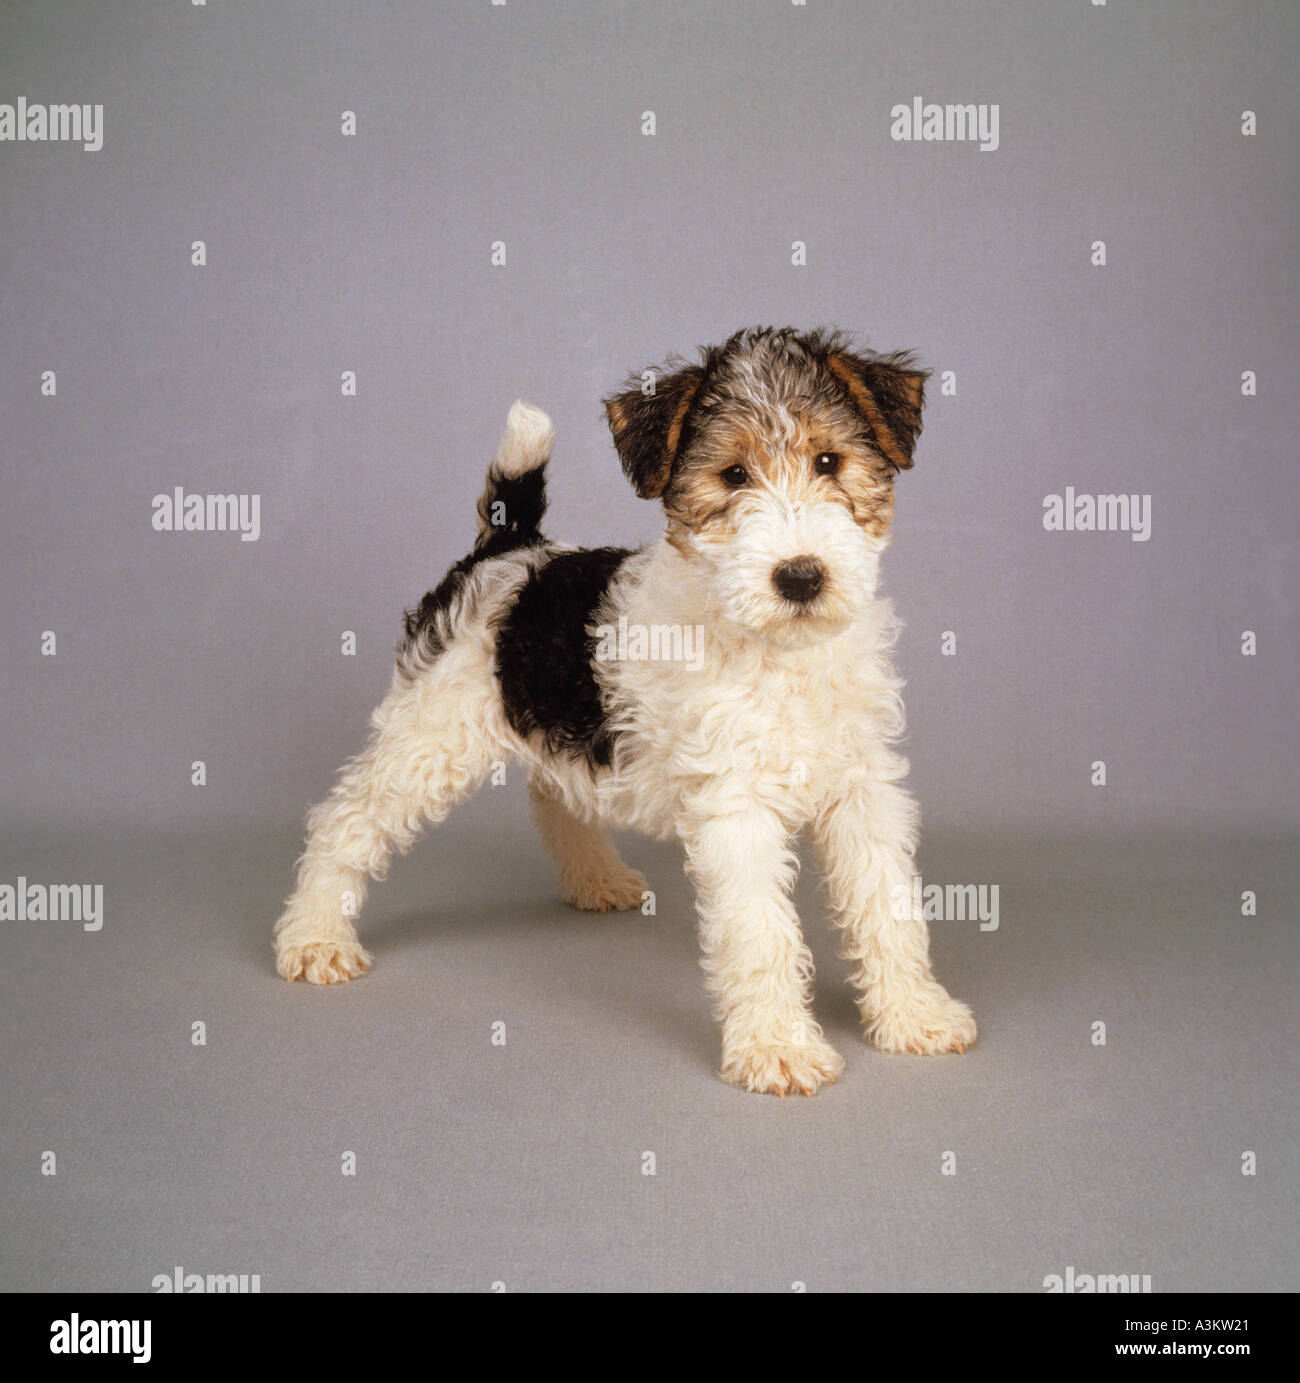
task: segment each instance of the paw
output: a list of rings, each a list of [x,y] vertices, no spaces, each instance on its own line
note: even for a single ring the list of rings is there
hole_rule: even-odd
[[[371,968],[374,959],[357,942],[339,941],[322,941],[310,943],[277,946],[277,972],[287,980],[305,979],[312,984],[321,985],[344,982],[363,974]]]
[[[823,1040],[804,1043],[772,1042],[750,1045],[725,1053],[721,1073],[723,1079],[752,1092],[775,1094],[783,1098],[787,1093],[798,1092],[810,1097],[823,1084],[835,1082],[845,1066],[843,1058]]]
[[[563,895],[566,902],[581,910],[602,912],[638,909],[642,906],[644,893],[649,889],[648,882],[639,871],[627,869],[620,873],[571,881],[566,885]]]
[[[973,1014],[967,1005],[949,996],[937,983],[911,995],[902,1003],[883,1008],[867,1021],[866,1039],[885,1052],[930,1055],[955,1052],[961,1054],[976,1041],[977,1029]]]

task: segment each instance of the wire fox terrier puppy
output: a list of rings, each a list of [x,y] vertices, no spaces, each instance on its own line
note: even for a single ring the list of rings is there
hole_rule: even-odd
[[[640,907],[647,881],[621,859],[605,832],[608,824],[680,839],[697,896],[704,967],[722,1025],[722,1077],[751,1091],[810,1094],[844,1068],[809,1009],[813,962],[792,903],[796,836],[805,829],[824,872],[868,1039],[886,1052],[961,1053],[977,1036],[972,1013],[931,975],[927,924],[911,899],[918,814],[903,781],[901,684],[889,661],[897,621],[876,592],[879,558],[889,539],[895,474],[911,466],[927,375],[908,355],[856,352],[837,334],[758,328],[739,332],[692,364],[675,359],[604,402],[621,465],[640,497],[661,500],[668,520],[662,539],[638,551],[556,545],[539,534],[553,430],[545,413],[516,402],[486,480],[475,547],[407,617],[390,690],[373,715],[369,746],[346,766],[331,796],[311,811],[297,886],[274,930],[278,973],[321,985],[355,978],[372,964],[353,927],[370,877],[383,878],[390,859],[477,787],[497,760],[525,764],[534,816],[567,902],[598,911]]]

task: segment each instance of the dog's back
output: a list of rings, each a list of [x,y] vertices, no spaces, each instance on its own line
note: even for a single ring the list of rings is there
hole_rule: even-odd
[[[490,625],[495,639],[495,666],[507,720],[523,739],[540,730],[546,750],[605,766],[610,762],[610,745],[600,693],[592,667],[592,641],[587,629],[614,576],[630,551],[622,548],[577,549],[547,542],[539,529],[546,510],[545,474],[555,435],[548,415],[520,400],[511,407],[502,441],[490,465],[477,510],[479,523],[475,546],[405,618],[405,637],[398,649],[398,671],[416,678],[469,626]]]

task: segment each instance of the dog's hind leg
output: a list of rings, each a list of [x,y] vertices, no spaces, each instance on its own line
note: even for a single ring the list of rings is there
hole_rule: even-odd
[[[365,751],[346,765],[332,794],[309,813],[306,848],[299,862],[297,885],[273,931],[276,966],[282,977],[324,984],[348,980],[369,970],[372,958],[360,945],[354,923],[364,900],[368,878],[383,878],[394,850],[405,853],[426,821],[436,825],[484,779],[494,760],[508,758],[510,747],[494,679],[482,649],[469,644],[452,647],[416,677],[396,675],[391,689],[372,717],[372,734]]]
[[[573,906],[583,910],[602,911],[626,910],[641,907],[649,885],[644,876],[623,861],[603,828],[599,824],[582,820],[567,808],[561,799],[535,776],[529,781],[529,792],[535,824],[554,865],[562,897]]]

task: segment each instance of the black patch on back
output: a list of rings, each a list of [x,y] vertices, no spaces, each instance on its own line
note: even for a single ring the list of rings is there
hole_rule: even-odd
[[[503,527],[465,557],[455,563],[436,587],[424,595],[418,607],[404,612],[404,650],[410,650],[418,644],[423,646],[427,656],[436,657],[445,650],[438,629],[437,616],[446,612],[463,587],[474,568],[481,562],[523,548],[542,545],[545,539],[534,533],[522,542],[518,533],[509,527]]]
[[[559,554],[529,576],[501,623],[497,638],[496,669],[508,721],[521,736],[542,730],[549,750],[585,757],[594,766],[610,764],[614,739],[607,726],[592,663],[596,644],[586,628],[620,564],[630,555],[629,550],[607,547]]]

